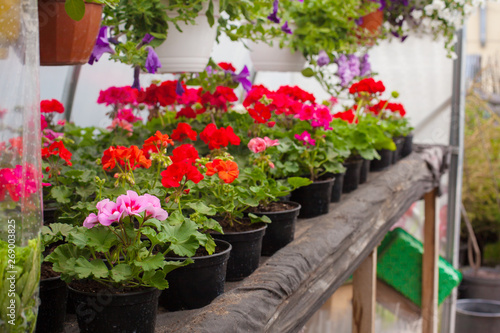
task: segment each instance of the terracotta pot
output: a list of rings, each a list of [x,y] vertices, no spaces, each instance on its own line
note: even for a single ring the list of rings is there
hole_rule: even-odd
[[[81,21],[75,21],[68,16],[64,8],[65,0],[39,0],[39,10],[40,50],[40,64],[46,66],[83,64],[87,63],[93,50],[100,27],[103,5],[91,3],[85,3],[85,14]]]
[[[379,34],[379,31],[384,19],[383,11],[379,10],[372,12],[362,17],[362,22],[360,25],[361,28],[364,28],[368,30],[371,34],[375,36]]]

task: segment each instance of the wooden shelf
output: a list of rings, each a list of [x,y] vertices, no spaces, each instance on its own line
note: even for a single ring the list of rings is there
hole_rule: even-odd
[[[391,227],[409,208],[412,204],[439,186],[440,177],[446,170],[448,153],[446,147],[436,146],[418,146],[411,155],[384,171],[370,174],[368,182],[362,185],[355,191],[342,197],[341,203],[331,204],[329,214],[314,218],[299,220],[294,241],[271,257],[263,259],[259,268],[249,277],[237,283],[227,283],[226,292],[203,309],[173,312],[159,312],[156,332],[192,332],[298,332],[308,320],[335,291],[375,249]]]

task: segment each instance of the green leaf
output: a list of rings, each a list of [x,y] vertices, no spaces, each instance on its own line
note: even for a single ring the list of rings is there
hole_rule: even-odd
[[[260,223],[258,222],[270,223],[272,222],[269,217],[265,216],[267,215],[262,216],[258,216],[254,214],[250,213],[249,212],[248,216],[251,220],[251,223]]]
[[[85,12],[85,4],[83,0],[66,0],[65,5],[65,10],[69,17],[76,21],[80,21],[84,16]]]
[[[165,279],[167,274],[162,271],[154,271],[154,275],[153,273],[151,277],[148,276],[146,282],[146,278],[143,278],[143,281],[148,283],[151,286],[156,288],[160,290],[163,290],[169,287],[168,281]]]
[[[313,182],[310,179],[302,177],[289,177],[287,180],[288,182],[294,189],[305,186],[309,185]]]
[[[131,278],[133,274],[132,268],[127,264],[119,264],[115,266],[114,266],[111,271],[111,276],[114,281],[118,282],[125,281]]]
[[[52,187],[50,192],[52,197],[58,202],[63,204],[71,202],[69,198],[73,192],[69,187],[63,186],[55,186],[53,187]]]
[[[166,262],[165,263],[164,257],[162,253],[159,253],[154,256],[150,256],[145,259],[145,260],[141,261],[135,260],[134,263],[136,265],[143,268],[146,271],[157,270],[155,269],[163,268]]]
[[[169,249],[173,251],[176,255],[190,257],[195,254],[196,250],[199,246],[199,243],[195,235],[198,232],[196,223],[188,219],[184,219],[186,220],[181,224],[166,227],[164,232],[162,232],[159,236],[161,235],[163,241],[171,243]]]
[[[315,73],[313,69],[308,67],[308,68],[303,69],[301,72],[304,77],[310,77],[314,76]]]
[[[209,3],[209,5],[207,11],[206,10],[207,21],[211,27],[213,26],[215,21],[213,13],[214,11],[214,6],[212,0],[210,0]]]
[[[83,279],[91,277],[101,278],[105,278],[109,276],[109,271],[106,265],[102,259],[98,259],[90,261],[84,258],[78,258],[75,263],[75,267],[74,269],[77,274],[79,279]]]
[[[192,209],[201,214],[206,215],[212,216],[216,214],[216,210],[214,208],[210,207],[209,207],[202,202],[201,201],[197,201],[195,202],[191,202],[186,204],[186,206]]]
[[[87,242],[87,246],[92,248],[98,252],[108,252],[112,247],[120,242],[117,237],[110,229],[106,228],[98,227],[94,227],[94,228],[86,230],[86,235],[88,240]]]

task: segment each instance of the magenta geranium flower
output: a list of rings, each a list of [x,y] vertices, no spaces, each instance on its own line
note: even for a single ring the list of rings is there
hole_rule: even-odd
[[[145,210],[148,203],[148,200],[143,197],[145,196],[139,196],[136,192],[128,190],[126,195],[121,195],[116,199],[116,204],[119,208],[118,209],[122,211],[123,216],[131,216],[133,215],[138,216]]]
[[[301,134],[295,134],[295,138],[303,143],[303,145],[310,145],[314,146],[316,142],[316,140],[312,138],[311,134],[306,131],[305,131]]]

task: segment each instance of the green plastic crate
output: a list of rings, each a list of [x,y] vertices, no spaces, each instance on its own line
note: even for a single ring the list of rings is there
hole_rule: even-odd
[[[421,307],[422,277],[422,262],[423,244],[401,228],[396,228],[388,233],[381,244],[378,249],[377,276],[386,283],[394,288],[417,305]],[[462,278],[462,274],[451,266],[447,261],[440,257],[438,265],[439,267],[439,279],[438,302],[440,304],[448,297],[454,288],[458,286]]]

